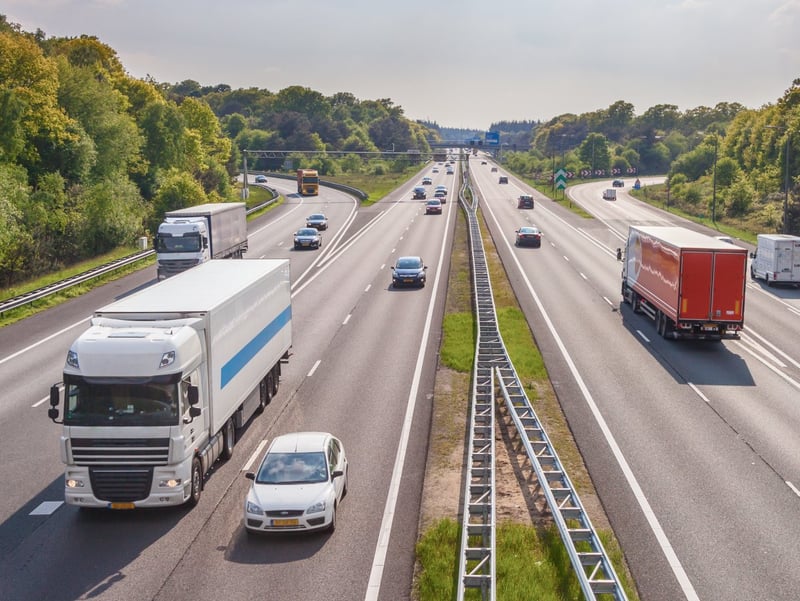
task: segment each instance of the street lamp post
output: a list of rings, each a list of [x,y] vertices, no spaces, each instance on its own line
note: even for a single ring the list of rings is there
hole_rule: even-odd
[[[716,133],[714,136],[714,159],[712,181],[712,223],[716,224],[716,183],[717,161],[718,137]]]
[[[789,230],[788,223],[788,206],[789,186],[790,182],[789,177],[789,159],[791,131],[786,127],[768,125],[764,128],[774,129],[786,132],[785,165],[784,190],[782,233],[787,234]]]

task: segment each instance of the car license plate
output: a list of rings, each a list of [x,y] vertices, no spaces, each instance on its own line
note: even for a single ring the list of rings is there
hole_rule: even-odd
[[[130,510],[135,508],[134,502],[114,502],[110,504],[111,509],[120,510]]]
[[[412,283],[415,281],[411,278],[406,278],[402,281],[405,283]]]
[[[276,527],[287,526],[298,526],[300,521],[296,518],[289,519],[272,519],[272,526]]]

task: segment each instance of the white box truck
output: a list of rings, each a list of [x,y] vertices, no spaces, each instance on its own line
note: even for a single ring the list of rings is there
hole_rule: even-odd
[[[604,190],[602,197],[605,200],[616,200],[616,189],[613,188]]]
[[[248,246],[245,203],[210,203],[167,212],[164,220],[159,226],[155,241],[155,248],[157,255],[157,271],[158,279],[163,279],[186,270],[210,259],[241,258]]]
[[[131,509],[141,507],[158,507],[199,502],[205,476],[218,458],[231,458],[237,429],[245,424],[255,412],[263,410],[278,389],[281,362],[287,360],[292,342],[291,302],[289,260],[210,261],[95,311],[89,329],[80,335],[68,351],[63,376],[64,401],[63,419],[59,421],[60,385],[51,387],[49,418],[63,425],[59,449],[65,468],[65,499],[68,504],[89,508]]]
[[[755,252],[751,254],[752,259],[750,273],[752,279],[764,279],[769,287],[775,283],[800,285],[800,237],[786,234],[758,234],[757,239],[757,247]]]

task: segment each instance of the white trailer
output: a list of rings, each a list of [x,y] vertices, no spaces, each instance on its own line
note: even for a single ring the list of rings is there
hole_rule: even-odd
[[[231,458],[237,429],[244,425],[257,410],[262,412],[278,389],[281,362],[287,360],[292,341],[290,277],[288,260],[245,260],[234,262],[212,260],[95,311],[89,329],[79,336],[69,350],[63,376],[64,397],[63,420],[59,421],[60,385],[52,386],[49,417],[62,425],[61,457],[65,465],[65,502],[89,508],[131,509],[141,507],[156,507],[199,502],[205,476],[218,457]]]
[[[800,237],[786,234],[758,234],[757,239],[757,250],[751,254],[752,260],[750,269],[751,279],[764,279],[768,286],[778,283],[800,286]]]
[[[164,220],[159,226],[155,241],[155,247],[157,254],[157,271],[158,279],[169,277],[211,259],[240,258],[248,248],[245,203],[210,203],[167,212]]]

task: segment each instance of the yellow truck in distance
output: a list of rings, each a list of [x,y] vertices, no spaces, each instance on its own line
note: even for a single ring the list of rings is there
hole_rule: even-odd
[[[297,169],[297,193],[303,196],[315,196],[319,194],[319,178],[317,170],[307,169]]]

